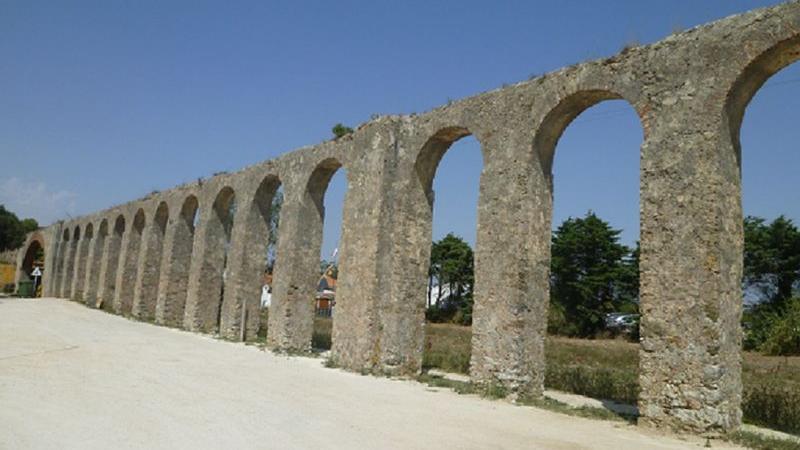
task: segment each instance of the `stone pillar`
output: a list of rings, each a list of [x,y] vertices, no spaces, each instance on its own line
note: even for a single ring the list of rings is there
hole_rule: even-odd
[[[26,281],[31,279],[30,275],[24,268],[24,264],[30,250],[31,244],[26,236],[25,242],[22,247],[18,248],[15,253],[14,264],[14,291],[17,292],[19,288],[19,283],[22,281]]]
[[[132,307],[134,291],[137,276],[139,256],[144,225],[144,216],[138,214],[131,227],[127,229],[123,237],[121,255],[115,283],[114,302],[113,308],[116,313],[126,315],[132,313]]]
[[[108,235],[104,241],[104,245],[98,278],[98,285],[94,307],[101,308],[109,311],[113,310],[115,294],[115,287],[118,273],[117,272],[119,264],[124,230],[124,223],[121,230],[116,225],[112,233]]]
[[[159,283],[164,236],[168,213],[164,202],[153,219],[144,230],[143,241],[138,262],[137,275],[134,287],[134,293],[132,309],[132,315],[140,320],[151,321],[155,320],[155,315]]]
[[[378,316],[379,320],[377,345],[379,354],[376,370],[382,373],[415,375],[420,371],[423,354],[426,299],[431,248],[433,191],[431,186],[439,160],[455,140],[468,134],[466,130],[439,138],[426,135],[430,130],[419,132],[411,124],[401,129],[395,151],[389,154],[397,160],[387,167],[388,188],[383,195],[386,199],[380,219],[386,230],[379,242],[379,285],[382,289],[377,300],[379,307]]]
[[[640,389],[639,406],[642,424],[702,432],[725,431],[737,428],[741,422],[741,289],[743,238],[738,157],[720,113],[719,99],[698,95],[679,100],[666,96],[657,120],[651,121],[642,151],[641,176],[641,219],[640,304],[641,314]]]
[[[86,273],[84,285],[84,292],[83,299],[87,306],[94,307],[97,302],[98,283],[102,259],[107,232],[107,222],[103,221],[100,226],[97,236],[91,240],[86,267]]]
[[[257,206],[248,201],[251,206],[245,209],[234,222],[227,264],[229,277],[226,281],[220,320],[220,335],[228,339],[240,340],[241,334],[242,306],[246,308],[245,314],[246,318],[245,339],[256,334],[258,326],[261,288],[263,277],[268,238],[268,225]]]
[[[61,235],[61,228],[56,224],[48,229],[45,233],[46,248],[45,249],[45,263],[43,275],[41,279],[42,287],[42,297],[53,297],[54,286],[56,282],[56,270],[58,258],[59,243],[59,239]]]
[[[225,266],[225,250],[227,243],[225,224],[228,219],[229,202],[233,200],[233,191],[226,187],[217,197],[213,206],[202,208],[200,222],[197,228],[193,248],[184,318],[184,328],[191,331],[213,333],[218,331],[220,310],[222,301],[223,277]]]
[[[383,258],[384,252],[388,254],[388,243],[393,237],[389,226],[391,201],[387,191],[391,185],[394,164],[392,152],[396,144],[396,123],[386,121],[375,125],[354,139],[353,147],[360,150],[362,157],[349,163],[347,174],[348,189],[344,202],[340,243],[335,315],[333,323],[331,358],[341,367],[354,371],[367,371],[380,372],[380,325],[378,312],[381,300],[386,294],[386,277],[393,271],[387,258]]]
[[[88,230],[84,230],[84,233],[78,243],[76,252],[74,270],[72,278],[72,284],[69,299],[77,301],[83,301],[83,293],[86,269],[86,264],[88,256],[90,243],[93,239],[92,235]]]
[[[285,180],[284,202],[281,211],[279,234],[277,245],[277,259],[274,275],[274,282],[269,317],[267,344],[272,350],[305,352],[311,349],[316,286],[319,279],[319,259],[322,237],[322,222],[324,215],[324,208],[321,203],[322,198],[311,198],[306,189],[306,177],[297,175]]]
[[[194,218],[194,210],[188,218],[181,216],[170,222],[166,230],[160,276],[156,309],[156,323],[174,327],[182,327],[187,293],[189,271],[191,266],[194,236],[194,226],[192,222]]]
[[[63,236],[59,233],[59,240],[57,244],[57,251],[55,254],[55,262],[53,268],[52,282],[49,287],[47,296],[57,297],[61,296],[61,287],[63,283],[66,257],[69,245],[69,241],[65,240]]]
[[[549,273],[552,203],[549,176],[536,158],[521,161],[519,156],[529,152],[531,140],[529,130],[502,130],[481,141],[484,153],[488,155],[481,177],[478,213],[478,228],[475,258],[475,285],[472,332],[472,351],[470,374],[473,382],[485,385],[501,385],[514,397],[528,398],[542,396],[546,366],[544,353],[549,301]]]
[[[75,268],[75,261],[77,254],[78,240],[74,233],[71,239],[68,243],[65,255],[64,268],[60,288],[60,296],[63,298],[70,298],[71,295],[72,281]]]

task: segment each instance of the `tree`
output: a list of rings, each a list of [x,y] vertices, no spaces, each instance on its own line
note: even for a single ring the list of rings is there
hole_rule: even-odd
[[[744,232],[745,244],[744,255],[743,286],[746,295],[755,296],[755,301],[746,307],[743,314],[742,322],[745,332],[744,345],[745,349],[756,349],[772,354],[797,354],[800,350],[800,331],[796,323],[800,323],[800,300],[792,300],[792,296],[800,280],[800,232],[790,219],[780,216],[768,225],[763,218],[748,216],[744,221]]]
[[[637,311],[638,291],[638,253],[619,243],[620,230],[612,229],[610,225],[589,211],[584,218],[570,218],[563,222],[553,234],[551,253],[551,318],[549,326],[551,332],[574,336],[591,337],[603,330],[605,315],[612,312],[633,312]]]
[[[23,235],[39,229],[39,224],[35,219],[31,218],[27,218],[20,221],[20,225]]]
[[[324,259],[320,259],[320,275],[326,275],[326,274],[335,279],[339,278],[338,277],[338,263],[335,261],[328,261]]]
[[[38,224],[35,220],[30,218],[20,221],[18,217],[12,212],[5,209],[4,205],[0,205],[0,251],[19,248],[24,243],[26,234],[39,228]]]
[[[349,134],[353,133],[353,129],[344,125],[340,123],[337,123],[332,129],[332,131],[334,135],[337,139]]]
[[[434,303],[432,296],[433,287],[437,286],[436,306],[429,309],[429,318],[436,321],[451,321],[464,324],[470,324],[472,315],[472,294],[474,282],[474,258],[472,248],[461,238],[450,233],[438,241],[432,243],[428,293],[428,306]]]
[[[800,232],[791,220],[782,215],[767,225],[764,219],[751,216],[746,217],[744,221],[744,235],[745,239],[744,260],[744,287],[750,292],[759,291],[762,297],[758,300],[769,302],[773,308],[783,309],[785,302],[792,297],[793,291],[800,279]]]

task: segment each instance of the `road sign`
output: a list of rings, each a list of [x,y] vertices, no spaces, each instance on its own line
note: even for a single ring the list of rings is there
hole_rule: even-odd
[[[31,274],[33,278],[33,288],[32,297],[36,297],[36,289],[38,282],[39,278],[43,275],[39,266],[35,267]]]

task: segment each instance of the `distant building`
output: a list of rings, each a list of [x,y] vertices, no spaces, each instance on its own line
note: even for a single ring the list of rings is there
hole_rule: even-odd
[[[320,277],[315,297],[315,311],[316,315],[324,317],[331,317],[335,304],[335,295],[337,280],[334,276],[334,271],[329,269],[324,275]],[[271,273],[265,272],[263,277],[261,299],[261,307],[269,307],[271,303],[273,276]]]
[[[333,277],[333,270],[329,269],[320,279],[317,288],[315,308],[316,314],[317,316],[328,317],[332,317],[335,304],[335,294],[337,282],[337,279]]]

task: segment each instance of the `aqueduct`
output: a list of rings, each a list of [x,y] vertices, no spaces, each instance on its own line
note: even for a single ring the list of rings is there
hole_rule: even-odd
[[[271,199],[281,185],[284,192],[267,346],[277,350],[301,351],[310,349],[314,295],[324,213],[323,196],[331,175],[340,167],[347,168],[348,184],[343,216],[337,315],[333,331],[332,359],[349,370],[412,375],[420,371],[431,225],[431,181],[439,160],[454,141],[471,134],[481,143],[484,165],[480,179],[471,377],[475,383],[500,383],[515,396],[542,396],[545,370],[544,345],[548,305],[552,202],[551,166],[555,146],[564,128],[585,109],[606,99],[625,99],[638,112],[645,135],[641,151],[641,302],[640,399],[641,423],[700,432],[734,430],[741,422],[741,286],[743,241],[738,132],[748,102],[769,76],[800,58],[800,2],[753,11],[679,33],[651,45],[627,49],[612,58],[578,64],[530,80],[467,98],[419,115],[383,116],[362,125],[352,135],[297,150],[234,173],[221,174],[43,229],[37,241],[46,251],[44,295],[66,297],[160,324],[235,338],[256,332]]]

